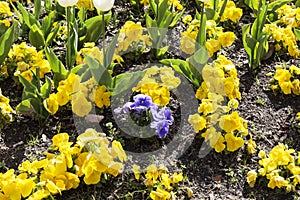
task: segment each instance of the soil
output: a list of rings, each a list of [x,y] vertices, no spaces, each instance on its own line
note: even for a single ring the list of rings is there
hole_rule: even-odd
[[[237,39],[232,46],[224,50],[226,57],[233,61],[238,70],[238,74],[240,81],[240,91],[242,95],[238,109],[240,116],[248,121],[248,129],[258,147],[257,151],[262,150],[267,152],[280,142],[287,144],[291,148],[300,151],[300,132],[296,125],[295,117],[297,112],[300,112],[300,96],[278,94],[274,94],[269,88],[270,77],[265,75],[270,72],[275,72],[275,66],[279,61],[300,66],[300,60],[283,55],[273,54],[269,59],[265,60],[255,73],[248,68],[247,55],[243,47],[241,39],[241,28],[244,23],[249,23],[250,15],[245,15],[236,27],[227,28],[235,31]],[[176,160],[172,160],[173,165],[171,170],[183,169],[183,172],[188,178],[183,185],[192,189],[194,193],[192,199],[298,199],[300,191],[297,187],[295,192],[287,193],[283,190],[273,190],[266,187],[266,182],[258,181],[254,188],[250,188],[246,181],[246,175],[249,170],[258,168],[258,154],[249,155],[244,147],[236,152],[228,154],[211,151],[204,157],[199,156],[199,152],[204,140],[195,134],[187,138],[191,143],[181,156]],[[51,138],[58,132],[68,132],[73,142],[82,131],[75,123],[80,123],[80,119],[74,119],[70,106],[64,106],[55,116],[51,116],[46,125],[42,126],[30,116],[14,115],[15,121],[2,129],[0,136],[0,173],[12,168],[17,169],[18,165],[27,159],[32,160],[42,158],[43,154],[51,144]],[[102,179],[101,184],[90,186],[81,184],[78,189],[64,192],[62,196],[57,195],[55,199],[144,199],[143,192],[134,192],[144,188],[142,183],[136,182],[132,173],[127,171],[117,177],[110,177],[106,180]],[[109,108],[98,111],[105,118],[94,128],[100,128],[112,138],[122,141],[125,149],[138,152],[146,152],[168,144],[178,132],[178,124],[185,123],[177,120],[171,130],[171,134],[166,139],[162,140],[157,137],[139,141],[124,137],[114,120],[112,110]],[[143,13],[142,6],[138,9],[132,7],[128,1],[116,1],[113,12],[117,17],[115,22],[110,25],[107,36],[115,35],[115,30],[129,20],[135,21],[142,18]],[[0,82],[0,86],[4,96],[11,98],[11,106],[15,109],[22,97],[22,87],[10,78]],[[185,105],[174,97],[172,101],[172,111],[180,116],[180,107]],[[121,73],[125,71],[131,71],[136,64],[124,61],[126,64],[115,73]],[[186,1],[188,13],[193,13],[195,8],[194,1]],[[187,199],[185,192],[177,194],[178,199]],[[183,24],[179,23],[176,28],[183,31]],[[108,124],[110,121],[117,130],[112,130]],[[142,56],[139,62],[143,63],[148,61]],[[183,131],[189,131],[185,127]]]

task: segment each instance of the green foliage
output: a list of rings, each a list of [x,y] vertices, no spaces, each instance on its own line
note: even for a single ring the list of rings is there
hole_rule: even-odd
[[[132,88],[143,78],[146,71],[137,71],[139,72],[123,73],[121,74],[114,77],[113,76],[111,88],[113,88],[113,91],[112,96],[116,96]]]
[[[17,15],[21,24],[24,24],[30,29],[29,34],[29,39],[30,43],[38,49],[42,49],[45,45],[50,45],[55,37],[59,29],[59,25],[55,27],[52,27],[54,21],[56,17],[56,13],[55,11],[51,11],[46,17],[45,16],[40,24],[39,19],[39,15],[41,7],[40,3],[36,3],[39,1],[35,1],[35,5],[37,8],[35,6],[34,11],[35,11],[34,15],[28,11],[23,7],[21,3],[17,2],[17,7],[18,8],[14,7],[15,12]]]
[[[23,86],[24,86],[22,98],[22,102],[18,105],[16,109],[17,113],[19,113],[27,115],[34,117],[34,119],[39,121],[40,124],[42,124],[47,120],[50,115],[50,114],[45,107],[43,103],[45,99],[49,97],[51,89],[52,83],[51,84],[51,79],[46,76],[45,78],[45,82],[43,85],[38,75],[37,77],[33,71],[32,72],[33,78],[31,82],[27,80],[19,74],[19,79]],[[36,74],[39,74],[39,68],[36,68]]]
[[[180,12],[173,10],[172,6],[169,6],[168,1],[169,0],[149,0],[151,12],[155,14],[152,18],[149,13],[146,13],[146,24],[151,40],[152,40],[153,48],[157,48],[155,53],[157,57],[159,57],[163,55],[167,52],[168,48],[168,46],[164,47],[162,47],[162,42],[165,37],[167,33],[168,29],[174,27],[185,11],[183,10]]]
[[[53,51],[53,50],[48,47],[45,47],[45,53],[48,61],[50,65],[52,71],[54,75],[53,82],[54,80],[54,85],[57,89],[59,82],[60,81],[66,79],[68,74],[68,71],[63,64],[57,57]]]
[[[106,54],[105,52],[104,61],[100,62],[94,58],[86,54],[84,56],[86,60],[86,65],[81,66],[82,69],[76,69],[77,72],[78,70],[78,75],[82,76],[82,80],[86,80],[92,77],[94,77],[96,81],[97,81],[99,85],[104,85],[108,88],[110,88],[112,84],[112,77],[109,71],[113,69],[114,64],[111,64],[113,59],[114,53],[116,47],[118,36],[117,34],[105,49]]]
[[[93,58],[86,54],[85,57],[88,67],[89,67],[86,73],[88,73],[90,72],[91,74],[95,79],[97,81],[99,85],[105,85],[106,87],[110,87],[112,81],[112,77],[106,68],[101,64],[94,58]]]
[[[267,15],[267,11],[268,7],[265,0],[260,0],[259,6],[257,7],[261,8],[258,10],[257,17],[253,24],[247,24],[242,27],[242,38],[244,47],[248,55],[249,59],[249,63],[250,67],[254,70],[261,65],[261,61],[263,57],[268,53],[269,47],[268,42],[270,35],[267,34],[263,32],[263,29],[266,22]]]
[[[3,63],[9,52],[12,45],[17,38],[18,36],[18,25],[17,21],[13,21],[13,22],[12,26],[7,29],[4,33],[4,34],[1,35],[0,40],[0,65]]]
[[[277,0],[267,4],[268,5],[263,5],[267,3],[266,2],[265,0],[261,2],[256,0],[245,0],[245,4],[251,8],[255,16],[256,17],[257,17],[259,12],[261,11],[258,9],[262,7],[260,6],[266,6],[267,8],[267,15],[272,14],[270,13],[275,14],[275,11],[282,6],[292,1],[290,0]]]
[[[79,38],[78,47],[79,49],[82,48],[84,43],[89,42],[96,42],[100,37],[102,33],[103,35],[104,29],[104,28],[102,25],[102,18],[101,16],[97,16],[84,20],[84,17],[79,15],[79,21],[83,22],[81,23],[83,24],[79,23],[80,25],[78,32]],[[110,21],[111,17],[111,11],[105,14],[105,22],[107,23]]]
[[[205,48],[200,48],[195,54],[190,57],[185,61],[180,59],[166,59],[159,61],[163,64],[171,66],[173,69],[181,74],[190,82],[197,88],[198,88],[203,80],[201,75],[203,67],[204,67],[207,62],[209,58],[209,55]]]
[[[300,41],[300,30],[295,28],[293,29],[294,31],[294,33],[298,41]]]
[[[196,51],[201,48],[206,48],[205,43],[206,45],[206,22],[207,20],[204,8],[204,4],[203,2],[201,11],[199,14],[197,11],[196,16],[198,20],[199,18],[200,22],[200,26],[196,39],[195,47],[195,51]]]
[[[213,8],[205,8],[205,12],[208,20],[212,20],[216,21],[217,25],[219,23],[222,16],[225,10],[228,0],[224,0],[224,2],[220,10],[218,10],[218,6],[220,2],[219,0],[213,0],[212,2]],[[196,3],[198,8],[202,8],[202,5],[201,5],[203,2],[199,0],[196,0]]]

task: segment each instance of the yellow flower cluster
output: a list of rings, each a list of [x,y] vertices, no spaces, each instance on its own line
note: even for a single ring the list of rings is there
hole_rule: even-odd
[[[216,152],[222,152],[227,146],[227,151],[233,152],[244,146],[244,140],[242,137],[248,135],[247,122],[239,116],[238,112],[235,111],[231,112],[232,109],[236,109],[238,106],[238,102],[236,98],[240,99],[241,97],[239,90],[239,78],[238,80],[236,69],[232,62],[226,59],[226,57],[219,55],[217,60],[211,65],[206,65],[203,70],[202,75],[204,80],[196,93],[196,96],[201,102],[198,109],[198,113],[189,116],[188,122],[193,126],[195,133],[199,133],[200,131],[202,137],[205,138],[205,142],[209,142],[210,146],[215,149]],[[249,153],[254,153],[256,145],[254,141],[251,138],[248,142],[248,149]],[[227,106],[224,106],[225,96],[229,99]]]
[[[9,5],[10,4],[4,1],[0,1],[0,24],[4,24],[7,27],[11,26],[10,25],[10,21],[7,19],[5,18],[12,16],[13,13],[11,11]]]
[[[83,6],[86,10],[87,9],[91,11],[94,10],[94,6],[93,5],[92,0],[78,0],[77,4],[76,5],[80,10]]]
[[[51,70],[50,66],[47,60],[44,59],[44,55],[42,50],[38,52],[37,51],[35,47],[31,47],[29,46],[24,42],[20,43],[22,44],[17,45],[13,45],[13,46],[9,53],[7,58],[2,66],[2,75],[8,76],[10,71],[15,69],[14,76],[18,76],[19,75],[23,76],[26,80],[31,81],[33,76],[32,71],[36,74],[36,68],[39,67],[40,75],[39,73],[40,78],[44,78],[45,74],[50,72]]]
[[[282,65],[278,65],[277,67],[276,65],[276,72],[271,82],[271,89],[275,92],[279,90],[280,90],[285,94],[290,94],[292,93],[296,95],[300,95],[300,68],[295,66],[295,65],[290,66],[289,69],[287,69],[283,66]]]
[[[282,47],[287,50],[290,55],[296,58],[298,58],[300,54],[297,44],[297,39],[293,32],[293,28],[292,26],[282,27],[279,26],[274,23],[270,24],[266,24],[266,25],[263,31],[271,35],[272,37],[276,42],[275,46],[275,50],[277,51],[281,50]]]
[[[103,62],[103,52],[99,49],[100,48],[95,46],[95,43],[85,43],[83,48],[77,53],[76,60],[76,64],[78,65],[86,63],[85,60],[85,59],[83,56],[83,54],[86,54],[96,59],[102,64]],[[124,61],[121,56],[119,56],[115,53],[113,56],[113,61],[117,61],[119,63],[124,62]]]
[[[73,142],[69,142],[69,135],[66,133],[61,133],[54,136],[52,140],[52,146],[49,148],[58,152],[56,154],[45,152],[46,158],[41,160],[32,162],[28,161],[23,162],[19,167],[20,174],[16,176],[14,169],[10,169],[5,173],[0,173],[0,199],[5,199],[20,200],[22,197],[30,200],[37,200],[45,198],[51,195],[57,194],[63,191],[77,188],[80,182],[79,178],[84,176],[83,180],[87,184],[97,184],[100,180],[102,174],[109,174],[116,176],[122,172],[123,164],[122,164],[127,158],[125,153],[120,143],[117,141],[110,142],[105,135],[106,134],[96,132],[94,129],[88,129],[77,138],[77,142],[74,146]]]
[[[285,24],[286,26],[290,26],[289,25],[295,28],[299,28],[300,26],[300,8],[295,6],[296,5],[289,5],[285,4],[276,10],[277,14],[278,12],[278,17],[279,21],[281,24]]]
[[[266,32],[272,35],[272,37],[276,42],[275,48],[277,52],[278,51],[282,49],[282,47],[287,50],[290,55],[296,58],[298,58],[300,54],[297,43],[297,39],[293,31],[293,29],[299,28],[300,26],[300,8],[298,8],[294,5],[283,5],[283,6],[276,10],[276,11],[278,15],[278,20],[270,24],[267,24],[265,29],[263,30]]]
[[[121,55],[119,54],[125,53],[129,50],[141,50],[145,49],[146,46],[151,46],[152,44],[149,35],[145,34],[144,33],[144,29],[141,25],[140,23],[135,23],[131,21],[127,21],[121,29],[118,38],[118,46],[114,53],[117,55]]]
[[[153,102],[158,105],[163,106],[167,105],[169,103],[170,99],[170,91],[173,89],[177,88],[181,81],[179,78],[174,75],[174,71],[169,67],[165,67],[167,66],[161,67],[153,66],[150,68],[148,68],[144,76],[137,86],[133,88],[133,91],[140,92],[151,97]]]
[[[280,188],[284,188],[288,191],[294,191],[296,186],[300,183],[300,166],[299,153],[296,160],[294,155],[295,151],[294,149],[288,149],[288,147],[281,143],[280,143],[270,151],[268,157],[264,151],[260,151],[259,154],[260,159],[258,164],[262,167],[258,171],[258,173],[254,170],[249,171],[247,174],[247,181],[250,187],[254,187],[256,180],[258,175],[265,177],[269,180],[268,187],[273,189],[276,187]]]
[[[144,183],[146,186],[151,188],[150,197],[151,199],[156,200],[167,200],[172,199],[171,197],[175,195],[172,191],[175,189],[178,183],[183,181],[183,177],[182,173],[179,173],[175,172],[174,174],[170,175],[167,168],[165,166],[161,166],[157,167],[156,165],[152,164],[145,169],[146,170],[141,170],[140,166],[136,165],[133,165],[132,170],[134,173],[136,179],[139,180],[141,177],[142,172],[145,171],[143,179]],[[156,190],[153,189],[156,188]]]
[[[206,47],[211,57],[212,55],[223,47],[227,47],[231,45],[234,41],[236,37],[234,33],[229,31],[225,32],[223,32],[223,28],[222,27],[218,27],[215,21],[213,20],[208,20],[206,23],[206,28],[207,36]],[[195,19],[190,22],[190,23],[187,29],[187,31],[183,32],[182,35],[180,42],[182,51],[187,54],[193,54],[195,50],[195,48],[196,38],[198,34],[200,24],[199,20]]]
[[[2,129],[5,124],[11,122],[13,119],[12,114],[16,113],[15,112],[11,107],[9,104],[9,102],[10,100],[6,97],[2,95],[2,92],[0,87],[0,130]]]
[[[219,94],[227,97],[230,99],[241,99],[241,95],[239,91],[239,80],[236,69],[233,63],[224,56],[222,55],[218,55],[217,59],[210,65],[205,66],[202,71],[202,76],[204,80],[199,88],[196,93],[196,97],[200,100],[208,97],[208,92],[213,93]]]
[[[98,86],[94,78],[90,78],[90,79],[86,81],[81,83],[81,79],[78,75],[71,73],[66,80],[60,81],[59,85],[57,89],[57,93],[50,94],[49,98],[45,99],[45,106],[53,116],[56,113],[59,107],[65,105],[70,101],[72,105],[72,111],[77,115],[81,117],[86,116],[92,109],[92,102],[95,102],[96,106],[100,108],[104,106],[110,106],[110,99],[111,93],[105,91],[107,90],[106,86],[102,85],[103,86]]]
[[[241,8],[237,8],[234,2],[234,1],[229,0],[226,5],[225,9],[220,21],[223,22],[230,20],[231,21],[235,23],[237,23],[240,19],[241,18],[243,13]],[[207,1],[209,2],[205,2],[205,7],[213,9],[213,6],[212,1]],[[219,3],[217,11],[217,13],[219,13],[224,3],[224,0],[221,0]]]
[[[182,5],[179,0],[169,0],[168,2],[169,6],[173,6],[175,8],[179,10],[183,10],[184,7]],[[140,0],[140,3],[144,5],[145,6],[149,6],[149,0]]]

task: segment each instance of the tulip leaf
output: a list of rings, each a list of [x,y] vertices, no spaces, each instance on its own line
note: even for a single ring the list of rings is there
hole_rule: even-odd
[[[54,53],[53,50],[46,46],[45,48],[45,52],[47,59],[54,74],[54,83],[55,87],[59,87],[58,86],[59,81],[66,79],[68,74],[68,69],[67,71],[63,64],[57,57]]]
[[[30,29],[29,35],[29,39],[30,43],[38,49],[41,47],[43,47],[45,45],[45,41],[43,33],[41,29],[35,24],[33,24]]]
[[[102,65],[94,58],[90,57],[89,55],[85,54],[85,58],[90,71],[93,76],[100,86],[101,85],[106,85],[104,86],[109,87],[111,86],[112,78],[110,74],[106,68]]]
[[[39,22],[35,17],[35,16],[27,11],[22,5],[22,4],[17,1],[17,6],[20,11],[21,11],[21,15],[19,17],[22,24],[24,19],[24,23],[29,27],[30,27],[35,24],[40,27],[40,23]]]
[[[294,33],[298,41],[300,41],[300,30],[295,28],[294,31]]]
[[[5,33],[0,36],[0,66],[3,63],[7,56],[14,41],[16,40],[18,32],[17,30],[18,26],[16,21],[13,21],[13,23],[11,27],[7,29]]]
[[[79,46],[80,48],[84,43],[89,42],[96,42],[100,37],[104,30],[104,28],[102,25],[102,16],[96,16],[86,20],[84,24],[84,27],[86,27],[86,36],[81,39]],[[110,12],[106,14],[105,15],[105,20],[106,22],[110,20],[111,16],[111,12]]]
[[[115,96],[120,94],[128,90],[131,90],[143,77],[146,71],[137,71],[139,72],[126,73],[120,74],[113,78],[112,85],[113,91],[112,96]]]
[[[33,112],[33,108],[31,106],[30,99],[25,99],[27,100],[24,100],[20,103],[17,105],[16,109],[17,113],[23,113],[21,114],[26,113]]]
[[[51,79],[49,77],[45,76],[46,83],[41,87],[41,95],[43,99],[47,98],[49,97],[52,85]]]

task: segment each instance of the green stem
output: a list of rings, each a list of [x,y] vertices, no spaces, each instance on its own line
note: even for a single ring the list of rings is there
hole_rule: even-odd
[[[102,16],[102,20],[103,32],[102,37],[103,55],[103,64],[106,69],[108,66],[106,66],[106,59],[105,44],[105,17],[104,12],[101,12]]]
[[[205,39],[206,41],[205,36],[206,36],[205,34],[207,33],[202,33],[203,26],[205,26],[207,25],[203,23],[204,13],[204,2],[201,2],[201,15],[200,24],[199,31],[197,37],[198,37],[197,40],[198,45],[197,43],[196,45],[195,52],[201,48],[199,47],[203,47],[204,46],[205,48]],[[204,36],[204,38],[201,37]]]
[[[70,35],[71,27],[71,7],[67,6],[69,7],[66,7],[66,11],[67,27],[67,44],[66,55],[67,53],[66,58],[66,64],[68,69],[70,70],[71,68],[71,41],[70,43],[71,39],[70,37],[71,33]]]

